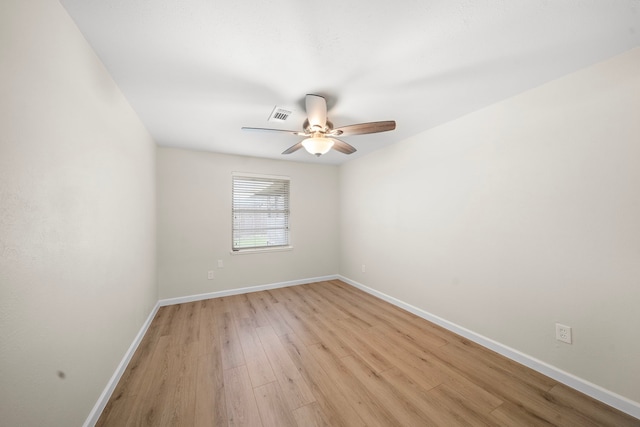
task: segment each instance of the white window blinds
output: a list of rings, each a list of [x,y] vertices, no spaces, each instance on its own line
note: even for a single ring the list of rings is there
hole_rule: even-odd
[[[237,251],[245,249],[267,248],[289,245],[289,196],[290,180],[286,177],[275,177],[234,174],[232,178],[232,212],[233,216],[232,237],[232,250]]]

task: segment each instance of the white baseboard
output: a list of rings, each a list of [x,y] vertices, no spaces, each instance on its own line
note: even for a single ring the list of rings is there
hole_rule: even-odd
[[[100,416],[117,385],[125,370],[148,329],[159,308],[159,304],[156,303],[146,320],[115,371],[84,423],[82,427],[94,427]]]
[[[226,290],[181,297],[162,299],[157,302],[160,306],[164,306],[191,302],[214,298],[236,295],[247,293],[292,286],[338,279],[339,275],[329,275],[331,276],[326,276],[304,279],[260,285]]]
[[[572,388],[623,412],[640,419],[640,403],[631,400],[581,378],[507,346],[416,307],[340,275],[338,278],[348,284],[366,292],[414,314],[479,344]]]

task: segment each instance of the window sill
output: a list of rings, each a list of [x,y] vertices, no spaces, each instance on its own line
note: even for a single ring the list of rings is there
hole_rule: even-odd
[[[293,246],[277,246],[279,247],[249,249],[245,249],[237,250],[236,251],[232,250],[229,252],[233,255],[243,255],[260,253],[271,252],[276,252],[289,251],[293,250]]]

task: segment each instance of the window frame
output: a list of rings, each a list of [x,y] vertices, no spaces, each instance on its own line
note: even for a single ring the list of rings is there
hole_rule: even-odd
[[[284,251],[293,249],[291,231],[291,180],[290,176],[261,174],[238,172],[232,172],[231,193],[231,254],[235,255],[265,252]],[[278,183],[286,180],[285,209],[267,209],[263,211],[258,211],[255,213],[264,212],[269,212],[284,213],[285,226],[280,230],[284,230],[284,234],[286,241],[281,244],[258,246],[236,246],[236,214],[244,210],[237,207],[235,196],[237,191],[236,186],[236,179],[242,179]],[[248,213],[245,209],[244,213]]]

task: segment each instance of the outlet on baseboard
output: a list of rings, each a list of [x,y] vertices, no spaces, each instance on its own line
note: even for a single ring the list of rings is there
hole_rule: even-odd
[[[570,344],[572,343],[572,331],[571,327],[557,323],[556,324],[556,340],[564,342]]]

